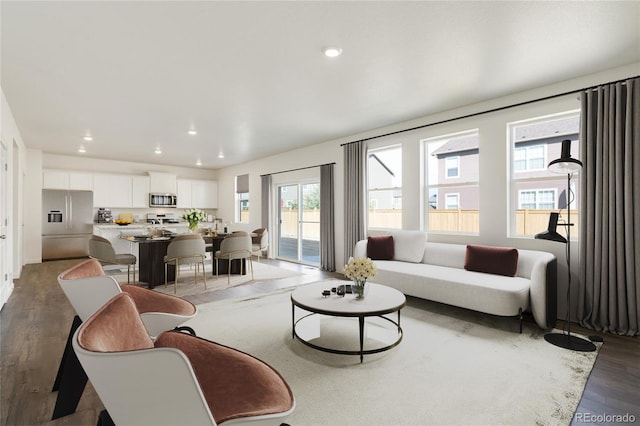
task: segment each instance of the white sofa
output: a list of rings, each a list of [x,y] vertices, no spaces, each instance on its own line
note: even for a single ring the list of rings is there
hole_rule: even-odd
[[[537,324],[544,329],[553,328],[556,320],[556,257],[551,253],[528,250],[518,250],[517,263],[517,273],[513,277],[466,270],[465,265],[467,246],[462,244],[453,244],[426,242],[426,235],[420,231],[391,231],[395,248],[393,260],[374,260],[378,272],[371,281],[395,288],[407,295],[421,298],[499,316],[518,316],[520,320],[520,332],[522,328],[522,312],[527,311],[531,312]],[[367,240],[361,240],[355,246],[354,257],[367,257]]]

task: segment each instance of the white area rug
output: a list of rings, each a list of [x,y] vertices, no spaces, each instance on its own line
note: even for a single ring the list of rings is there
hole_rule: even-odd
[[[570,423],[598,353],[580,353],[558,348],[543,341],[543,331],[533,324],[526,324],[522,334],[517,333],[517,321],[510,318],[499,318],[414,299],[402,310],[403,341],[390,351],[365,357],[361,365],[358,356],[328,354],[309,348],[291,337],[291,318],[290,289],[259,297],[218,301],[200,305],[198,316],[185,324],[194,328],[199,336],[251,353],[269,363],[283,375],[291,386],[297,402],[296,412],[286,420],[290,425],[433,425],[450,424],[473,425],[566,425]],[[357,319],[352,320],[353,331],[357,330]],[[372,334],[375,325],[367,329]]]
[[[262,281],[268,281],[302,275],[302,273],[254,261],[253,263],[254,273],[254,278],[252,281],[250,269],[246,275],[232,274],[231,275],[229,284],[227,274],[220,275],[217,279],[211,272],[211,267],[210,260],[205,264],[207,288],[205,289],[201,273],[199,271],[197,284],[195,281],[195,266],[192,267],[188,265],[182,266],[178,280],[177,293],[174,293],[174,283],[170,281],[166,289],[164,284],[154,287],[154,290],[172,295],[183,296],[189,296]],[[118,270],[106,270],[108,274],[113,276],[122,284],[127,284],[127,274],[126,270],[116,269]],[[140,285],[146,286],[145,282]]]

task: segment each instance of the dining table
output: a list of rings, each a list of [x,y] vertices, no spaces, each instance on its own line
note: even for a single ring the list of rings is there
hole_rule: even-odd
[[[148,287],[152,288],[165,283],[165,266],[164,259],[167,253],[167,249],[171,241],[176,235],[155,236],[138,235],[134,236],[123,236],[122,238],[134,243],[138,243],[138,270],[139,281],[147,283]],[[226,259],[220,259],[217,263],[214,258],[216,251],[220,250],[221,241],[229,234],[218,234],[216,235],[202,235],[206,245],[206,251],[212,253],[212,265],[211,274],[214,276],[218,274],[227,274],[229,271],[229,261]],[[246,259],[235,259],[231,261],[231,274],[247,274]],[[167,282],[171,282],[175,281],[175,265],[167,264]],[[215,270],[219,263],[219,271]]]

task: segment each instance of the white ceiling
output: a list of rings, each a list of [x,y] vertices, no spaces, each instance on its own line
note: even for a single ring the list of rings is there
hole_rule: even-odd
[[[1,1],[1,83],[26,146],[50,153],[191,167],[200,159],[204,168],[218,168],[438,112],[633,63],[640,62],[640,2],[439,2],[355,2],[180,2]],[[325,45],[341,46],[343,55],[331,60],[320,53]],[[81,140],[86,133],[94,136],[92,143]],[[191,127],[199,131],[195,137],[186,133]],[[152,153],[158,145],[164,151],[160,156]],[[84,144],[86,155],[76,152]],[[216,158],[221,150],[225,159]]]

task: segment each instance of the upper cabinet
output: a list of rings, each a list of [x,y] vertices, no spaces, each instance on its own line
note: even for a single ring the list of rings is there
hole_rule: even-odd
[[[176,175],[168,173],[162,172],[157,172],[149,171],[148,174],[149,174],[150,182],[149,192],[154,193],[160,193],[177,194],[177,180]]]
[[[148,208],[149,206],[150,178],[151,177],[145,176],[132,176],[132,208]]]
[[[119,208],[132,208],[132,180],[133,176],[125,175],[98,174],[94,176],[94,207]]]
[[[80,190],[93,190],[93,176],[91,173],[59,170],[47,169],[43,171],[43,189],[57,189]]]
[[[216,181],[205,180],[177,179],[177,194],[178,208],[189,208],[212,209],[216,209],[218,205],[217,201],[218,197],[218,185]]]

